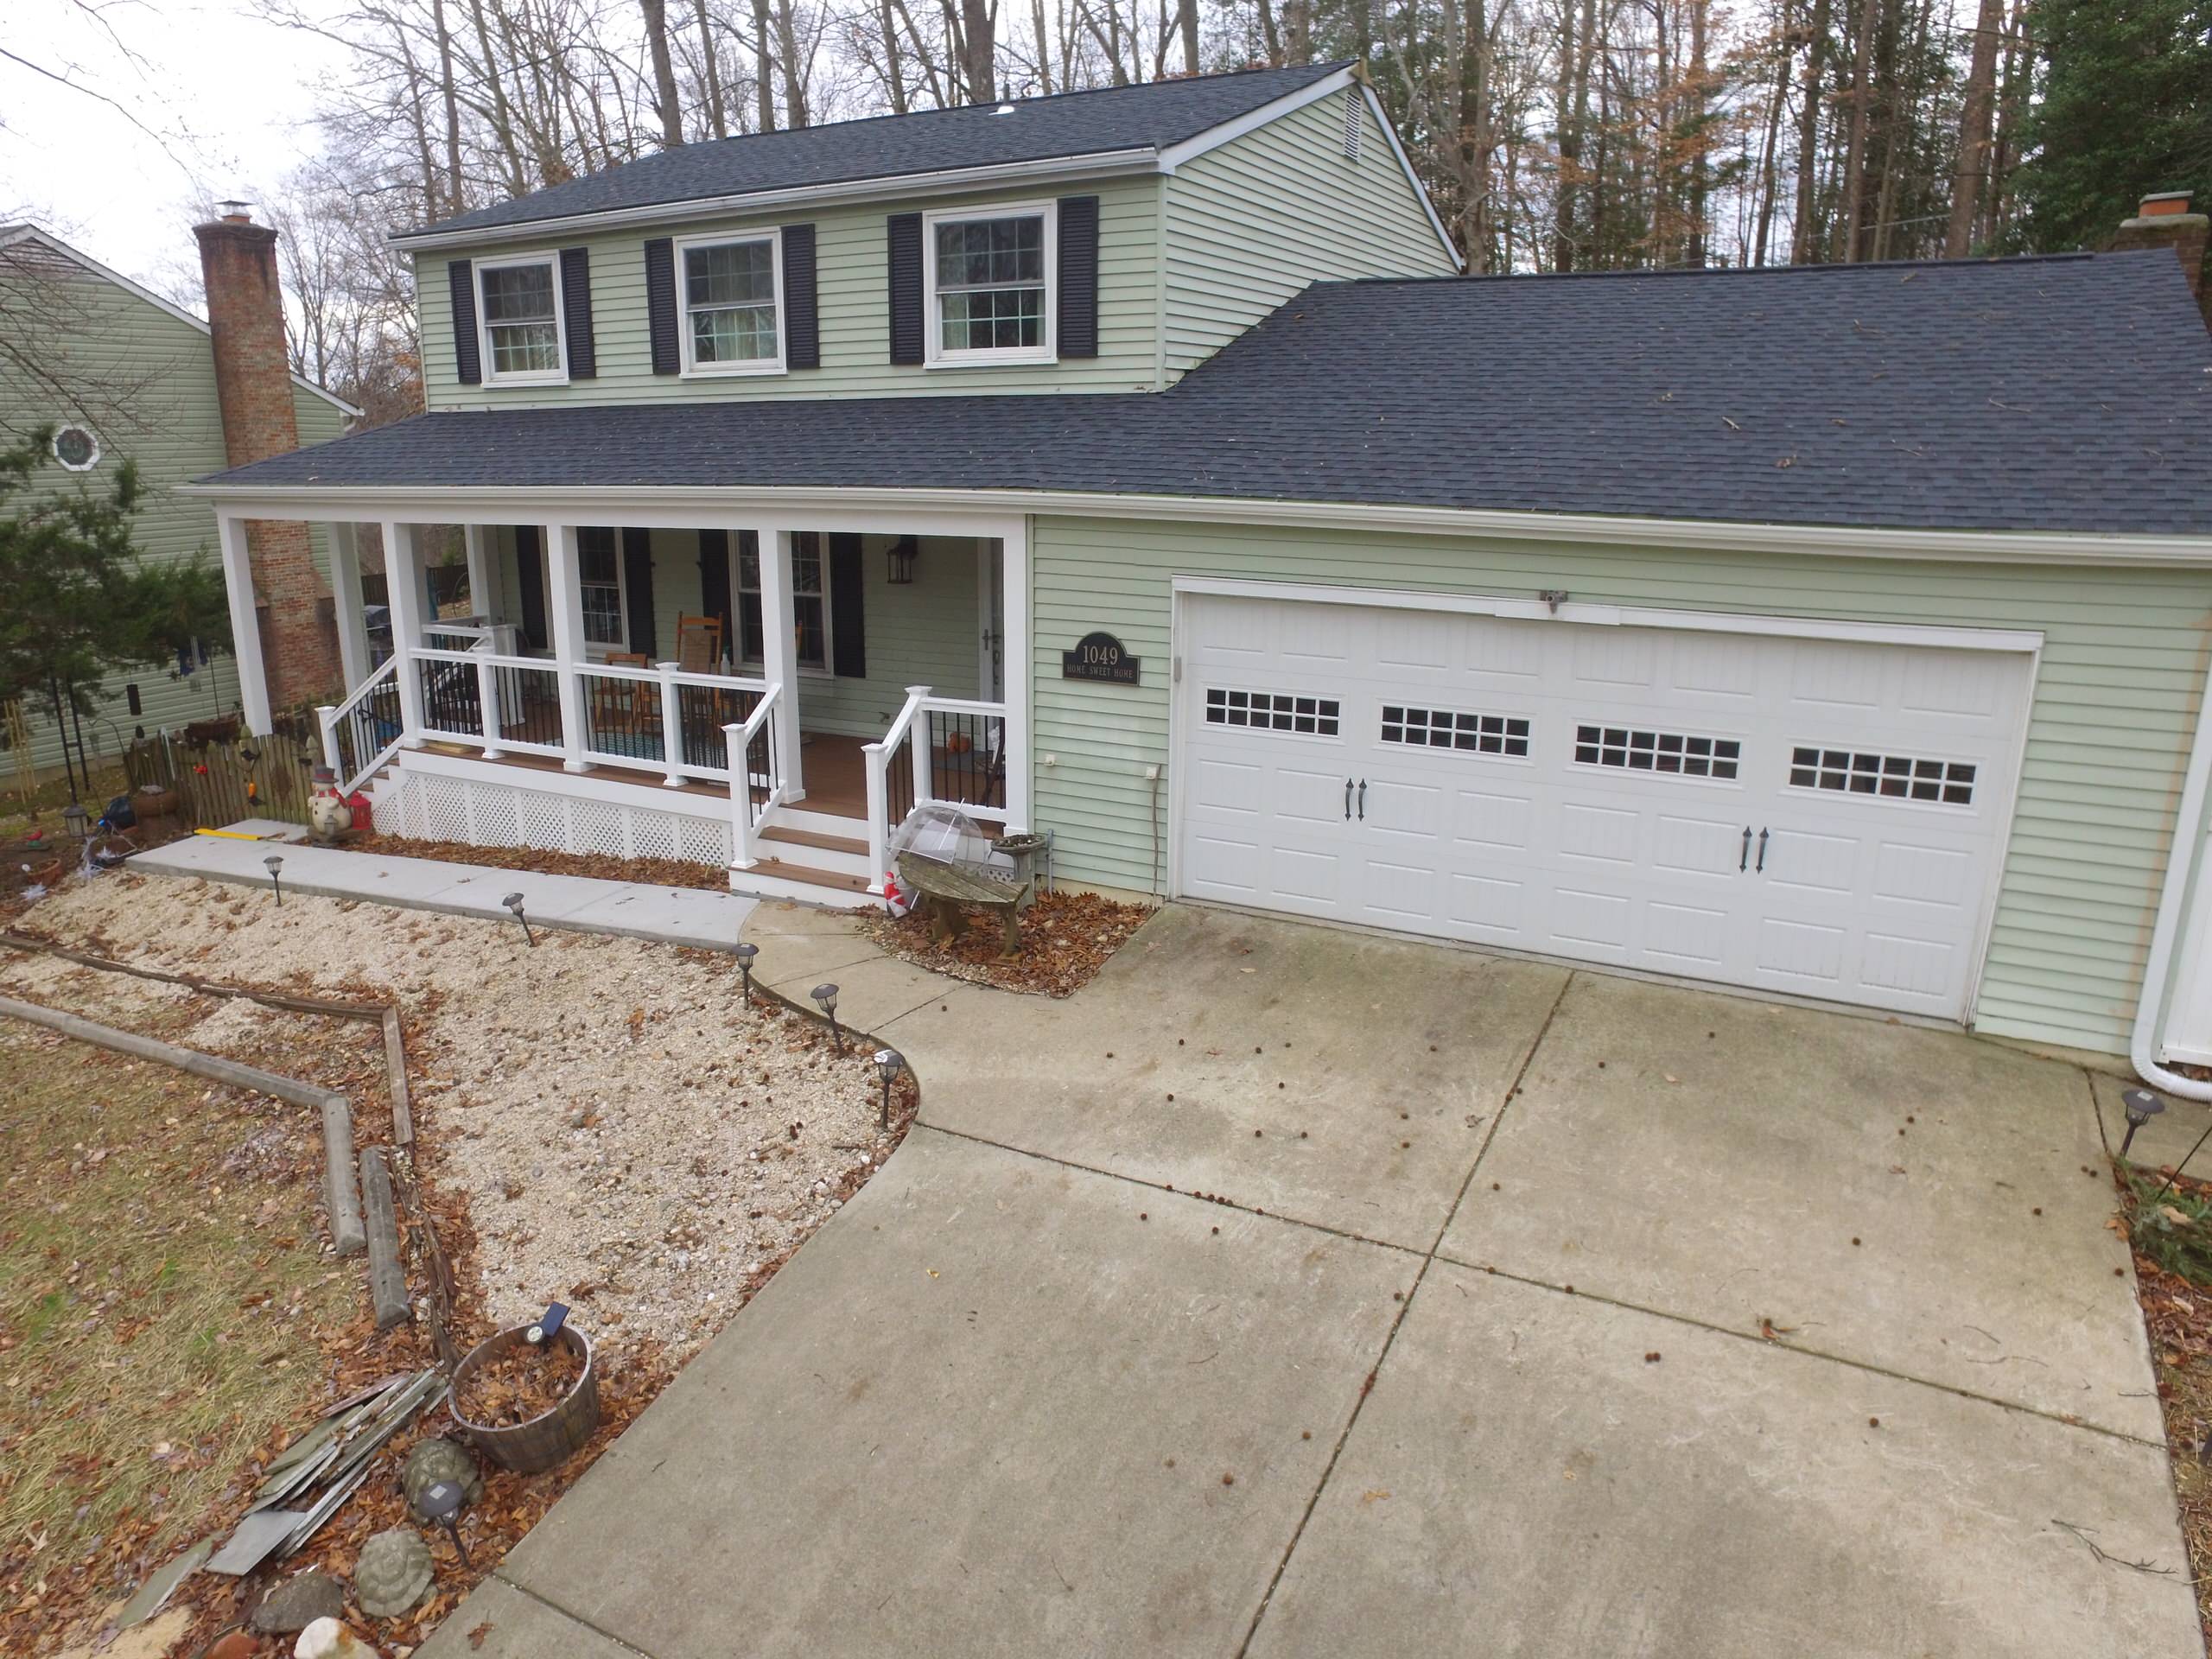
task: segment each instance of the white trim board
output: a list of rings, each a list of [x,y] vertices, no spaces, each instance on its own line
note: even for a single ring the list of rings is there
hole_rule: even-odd
[[[1179,575],[1170,577],[1173,593],[1465,613],[1588,626],[1650,627],[1687,631],[1805,638],[2034,654],[2040,652],[2046,638],[2041,632],[1867,622],[1770,613],[1721,613],[1673,608],[1624,607],[1567,601],[1554,612],[1546,602],[1499,595]]]
[[[35,240],[91,272],[176,320],[213,337],[210,323],[65,243],[34,222],[0,227],[0,249],[27,240]],[[295,372],[289,376],[295,385],[321,398],[348,416],[359,418],[365,411]]]
[[[2193,535],[1871,528],[1226,498],[1015,490],[617,486],[571,487],[229,485],[214,480],[179,486],[178,493],[214,500],[244,518],[318,521],[404,518],[414,508],[421,523],[536,523],[566,513],[579,522],[604,522],[610,511],[632,515],[620,522],[686,527],[734,517],[768,515],[791,528],[912,529],[917,515],[941,515],[946,525],[1000,523],[1003,515],[1060,516],[1401,533],[1667,549],[2034,564],[2212,567],[2212,533]],[[1001,534],[999,529],[944,529],[942,534]]]

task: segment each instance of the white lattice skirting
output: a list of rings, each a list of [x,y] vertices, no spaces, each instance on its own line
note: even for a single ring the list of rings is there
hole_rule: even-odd
[[[501,785],[401,772],[382,782],[374,798],[373,823],[378,833],[482,846],[515,847],[632,859],[679,860],[727,869],[733,855],[728,820],[578,798]]]

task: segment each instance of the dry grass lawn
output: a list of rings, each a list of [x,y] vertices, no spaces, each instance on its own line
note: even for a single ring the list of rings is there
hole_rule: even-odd
[[[0,1615],[54,1599],[79,1602],[120,1592],[194,1532],[245,1462],[320,1384],[319,1328],[336,1328],[355,1316],[358,1289],[320,1251],[311,1144],[296,1132],[296,1109],[216,1089],[191,1077],[8,1022],[0,1033]],[[103,1561],[114,1583],[86,1582]]]

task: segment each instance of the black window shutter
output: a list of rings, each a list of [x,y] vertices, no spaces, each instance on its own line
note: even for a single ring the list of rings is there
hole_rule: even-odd
[[[864,677],[867,672],[865,654],[862,539],[857,533],[831,533],[828,538],[830,597],[835,675],[843,677]]]
[[[919,365],[924,362],[923,245],[921,215],[918,213],[891,215],[887,220],[889,283],[890,362],[894,365]]]
[[[547,649],[547,620],[543,563],[542,556],[539,527],[533,524],[517,525],[514,531],[523,634],[532,649]]]
[[[644,245],[652,371],[655,374],[671,375],[681,372],[672,238],[659,238],[648,239]]]
[[[657,659],[651,532],[641,527],[626,527],[622,531],[623,574],[630,651],[644,655],[650,663]]]
[[[815,226],[810,223],[781,227],[786,365],[790,370],[817,369],[820,365]]]
[[[721,621],[724,652],[734,659],[738,655],[733,626],[729,547],[727,530],[702,529],[698,532],[699,551],[698,559],[702,612]]]
[[[1058,204],[1058,357],[1094,359],[1098,354],[1098,315],[1099,197],[1092,195],[1060,198]]]
[[[472,261],[459,258],[448,263],[454,353],[458,380],[463,385],[479,385],[481,381],[478,325]]]
[[[561,251],[559,263],[567,350],[568,377],[571,379],[595,378],[595,349],[594,338],[588,249],[575,247]]]

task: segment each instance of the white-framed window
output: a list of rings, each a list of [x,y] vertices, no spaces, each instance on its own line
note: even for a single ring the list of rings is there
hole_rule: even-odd
[[[55,430],[52,442],[52,450],[57,464],[72,472],[86,472],[94,467],[100,458],[101,449],[96,436],[87,426],[73,423],[62,425]]]
[[[580,527],[577,532],[578,577],[581,590],[584,640],[588,648],[627,650],[629,638],[621,558],[617,531],[612,527]]]
[[[563,383],[567,379],[565,331],[556,254],[546,252],[479,261],[474,268],[478,295],[482,377],[485,385]]]
[[[741,236],[706,236],[680,239],[674,245],[681,302],[682,370],[686,376],[778,373],[785,370],[784,332],[782,328],[780,232],[773,230]]]
[[[930,213],[924,218],[926,361],[931,366],[1052,361],[1055,359],[1057,213],[1053,202]]]
[[[829,673],[831,661],[827,598],[827,563],[823,536],[814,532],[799,532],[792,536],[791,575],[795,658],[799,669]],[[741,542],[738,554],[739,626],[741,660],[748,666],[760,666],[766,658],[760,561],[756,540],[747,537]]]

